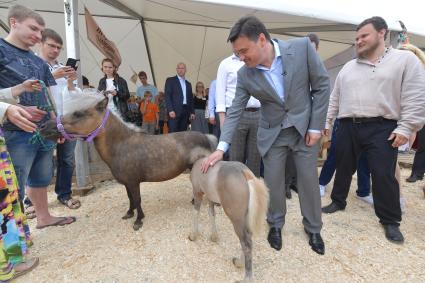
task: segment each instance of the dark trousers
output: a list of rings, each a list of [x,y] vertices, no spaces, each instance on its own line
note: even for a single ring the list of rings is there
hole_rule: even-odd
[[[166,124],[168,128],[168,121],[160,120],[159,121],[158,125],[159,127],[158,133],[160,134],[164,134],[164,128],[165,124]]]
[[[186,105],[184,105],[181,113],[173,119],[174,118],[170,118],[168,122],[169,128],[169,133],[176,132],[186,131],[188,127],[189,115],[188,109]]]
[[[417,150],[415,154],[413,164],[412,171],[411,175],[423,176],[425,172],[425,127],[419,131],[417,132],[418,146]]]
[[[215,125],[213,125],[213,133],[217,138],[218,139],[219,139],[221,134],[220,127],[220,120],[219,116],[217,112],[215,112]]]
[[[346,200],[350,187],[352,176],[356,170],[359,158],[362,152],[366,153],[372,177],[372,186],[375,212],[382,224],[393,224],[398,225],[401,220],[401,212],[399,198],[399,185],[395,177],[395,170],[397,159],[397,149],[391,146],[392,141],[388,141],[388,138],[397,125],[397,121],[382,119],[379,121],[356,123],[349,119],[340,119],[339,129],[337,133],[336,154],[336,171],[333,190],[331,196],[332,201],[342,208],[346,207]]]
[[[72,183],[72,176],[73,174],[75,161],[74,156],[76,141],[70,141],[66,140],[63,144],[57,144],[57,164],[56,179],[55,190],[58,199],[66,200],[70,198],[72,193],[71,189]]]
[[[287,188],[291,186],[297,186],[297,173],[295,165],[295,160],[294,162],[293,153],[291,149],[288,153],[285,166],[285,184]]]
[[[331,145],[328,151],[327,159],[325,161],[321,170],[319,178],[319,185],[326,186],[331,180],[335,172],[336,168],[336,151],[337,133],[340,121],[336,120],[332,132],[331,141]],[[356,192],[359,197],[369,196],[371,189],[370,176],[370,172],[367,159],[367,156],[364,152],[360,157],[357,166],[357,184],[358,188]]]

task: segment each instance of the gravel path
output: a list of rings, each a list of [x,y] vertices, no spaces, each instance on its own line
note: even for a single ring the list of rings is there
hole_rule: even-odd
[[[53,190],[49,194],[49,204],[54,215],[74,215],[78,218],[76,223],[62,227],[51,227],[41,230],[35,230],[35,220],[30,220],[35,245],[31,250],[32,255],[40,256],[40,266],[30,273],[20,278],[15,282],[232,282],[243,278],[243,270],[235,268],[230,259],[240,252],[239,244],[230,222],[221,209],[217,209],[217,224],[220,238],[218,244],[208,241],[208,219],[206,206],[202,207],[200,226],[201,235],[197,242],[187,240],[192,225],[191,187],[188,173],[167,182],[142,184],[142,206],[146,215],[142,229],[134,233],[131,220],[120,220],[129,206],[124,187],[112,181],[104,182],[88,195],[81,198],[82,207],[75,211],[67,210],[56,201]],[[401,227],[406,239],[405,245],[395,245],[387,241],[371,206],[355,198],[355,187],[352,186],[346,211],[323,216],[324,228],[322,233],[326,246],[326,254],[320,257],[310,249],[302,227],[297,195],[287,202],[288,212],[283,233],[283,248],[279,253],[271,249],[266,241],[267,229],[254,242],[253,269],[255,282],[425,282],[425,200],[421,189],[425,182],[410,184],[404,182],[410,171],[403,169],[402,173],[403,181],[403,192],[408,204]],[[330,185],[327,194],[322,200],[323,205],[329,203]]]

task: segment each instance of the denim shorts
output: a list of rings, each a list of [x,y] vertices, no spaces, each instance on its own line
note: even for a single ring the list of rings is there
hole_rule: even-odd
[[[53,150],[55,143],[51,141],[44,141],[44,146],[38,142],[31,144],[30,140],[34,133],[29,133],[21,131],[4,131],[4,136],[6,141],[7,149],[9,152],[18,179],[20,200],[23,200],[25,193],[25,187],[26,185],[33,188],[40,188],[47,187],[51,182],[53,175]]]

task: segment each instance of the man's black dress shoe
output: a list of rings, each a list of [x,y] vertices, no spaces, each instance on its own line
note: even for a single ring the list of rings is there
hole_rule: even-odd
[[[325,251],[325,246],[322,238],[320,234],[321,233],[311,233],[306,230],[305,231],[309,237],[309,245],[311,246],[312,250],[321,255],[324,255]]]
[[[335,202],[331,202],[328,206],[322,207],[322,211],[323,213],[327,213],[330,214],[340,210],[344,210],[346,208],[342,208],[338,206]]]
[[[388,240],[395,243],[401,244],[404,242],[404,238],[399,228],[399,226],[390,224],[385,224],[387,225],[383,225],[385,231],[385,235]]]
[[[417,182],[415,181],[421,180],[423,179],[423,175],[421,176],[417,175],[413,173],[410,177],[406,179],[407,182],[412,183]]]
[[[267,239],[271,247],[278,251],[282,248],[282,244],[281,229],[279,228],[272,227],[271,229],[270,227],[269,233]]]

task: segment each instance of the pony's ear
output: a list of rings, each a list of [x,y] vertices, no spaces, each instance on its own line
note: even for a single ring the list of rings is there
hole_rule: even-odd
[[[97,111],[102,112],[105,110],[108,104],[108,99],[106,96],[104,99],[97,104],[95,108],[96,108]]]

